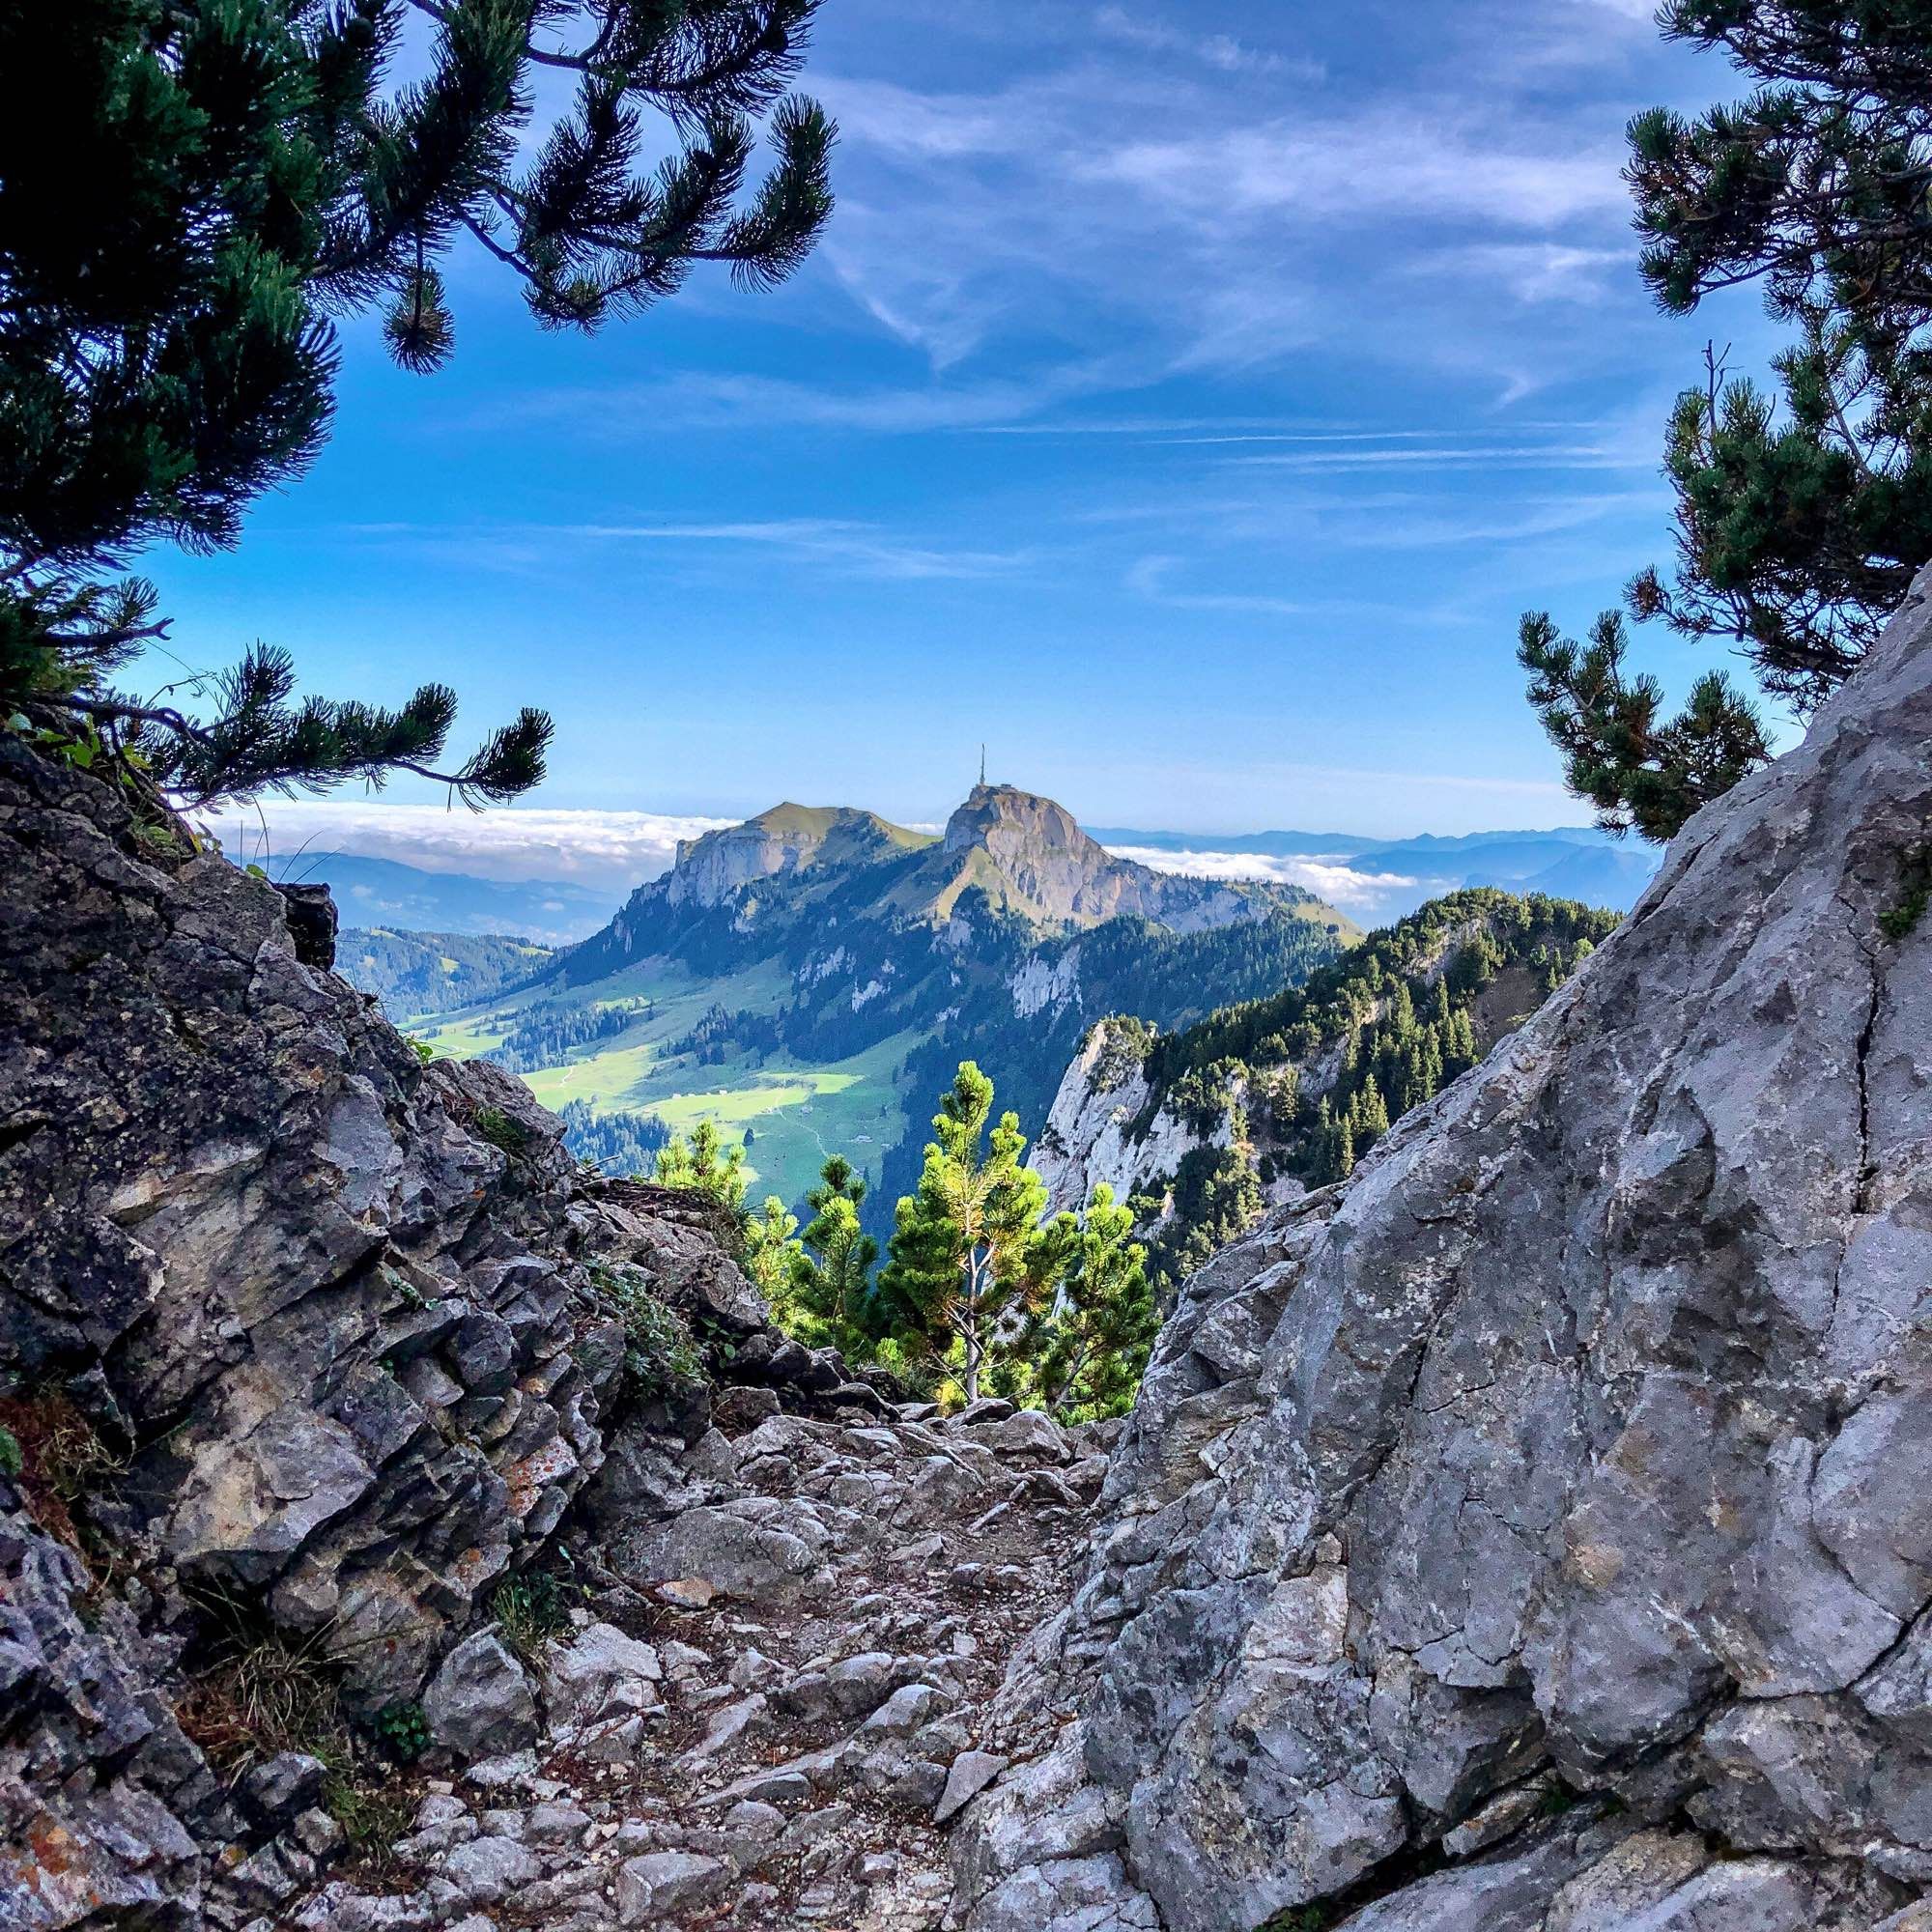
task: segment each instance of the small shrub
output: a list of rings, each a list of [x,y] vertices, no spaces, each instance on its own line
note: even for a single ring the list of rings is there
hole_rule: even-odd
[[[687,1320],[651,1292],[637,1269],[594,1264],[590,1271],[592,1284],[625,1329],[625,1394],[640,1401],[688,1393],[706,1379],[702,1354]]]
[[[374,1727],[377,1735],[391,1756],[403,1763],[411,1763],[422,1755],[432,1742],[426,1717],[420,1704],[412,1701],[394,1703],[384,1708],[377,1717]]]
[[[1884,937],[1894,942],[1902,941],[1916,929],[1932,900],[1932,846],[1920,846],[1909,856],[1903,868],[1898,896],[1894,904],[1879,915],[1878,923]]]
[[[427,1041],[411,1036],[409,1042],[420,1063],[426,1065],[434,1062],[437,1056],[435,1048]]]
[[[112,1452],[83,1411],[65,1394],[53,1389],[32,1395],[0,1398],[0,1433],[12,1449],[0,1448],[0,1469],[20,1482],[30,1515],[46,1530],[78,1550],[83,1543],[72,1511],[93,1491],[126,1471],[127,1459]]]
[[[526,1153],[530,1136],[524,1126],[498,1108],[486,1106],[476,1110],[472,1122],[473,1128],[479,1136],[514,1159]]]
[[[1337,1923],[1337,1909],[1325,1901],[1319,1900],[1289,1909],[1266,1922],[1263,1932],[1323,1932]]]
[[[535,1662],[551,1640],[571,1627],[568,1599],[575,1588],[549,1572],[530,1572],[505,1581],[495,1592],[491,1610],[510,1649],[527,1662]]]
[[[324,1787],[323,1806],[343,1830],[352,1853],[380,1873],[393,1862],[393,1846],[412,1830],[416,1800],[407,1788],[371,1782],[343,1772],[330,1776]]]

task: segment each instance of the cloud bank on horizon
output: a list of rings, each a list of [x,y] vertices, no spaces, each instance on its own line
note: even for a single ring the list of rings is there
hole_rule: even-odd
[[[298,876],[303,861],[329,851],[386,860],[427,871],[510,882],[568,881],[619,895],[670,867],[678,843],[736,820],[639,811],[520,807],[478,812],[389,801],[264,800],[261,810],[226,811],[211,819],[209,825],[237,863],[261,863],[275,876]]]
[[[1374,919],[1399,903],[1411,904],[1426,882],[1416,876],[1356,867],[1326,857],[1277,856],[1211,850],[1180,850],[1126,845],[1109,845],[1111,853],[1157,870],[1218,880],[1252,880],[1300,886],[1343,912]]]

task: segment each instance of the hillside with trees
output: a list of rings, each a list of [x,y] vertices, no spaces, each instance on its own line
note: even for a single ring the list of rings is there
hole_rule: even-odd
[[[1164,1290],[1258,1219],[1265,1207],[1348,1177],[1360,1157],[1405,1114],[1476,1065],[1499,1037],[1528,1017],[1617,924],[1616,915],[1562,900],[1476,889],[1434,901],[1312,975],[1303,985],[1226,1008],[1188,1027],[1163,1033],[1133,1017],[1107,1017],[1089,1030],[1060,1085],[1033,1158],[1056,1207],[1082,1201],[1102,1184],[1128,1200],[1150,1247],[1150,1271]]]
[[[337,967],[361,989],[379,996],[392,1020],[402,1026],[484,1000],[499,998],[530,986],[555,968],[553,948],[511,936],[410,931],[374,927],[343,929],[337,939]]]

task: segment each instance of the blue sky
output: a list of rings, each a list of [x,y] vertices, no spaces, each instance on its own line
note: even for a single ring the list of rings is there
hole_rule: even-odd
[[[1737,91],[1723,63],[1660,44],[1640,0],[1302,5],[826,2],[807,81],[839,118],[838,212],[814,261],[776,295],[742,296],[711,278],[647,318],[589,338],[537,332],[507,278],[471,256],[452,264],[457,357],[433,380],[395,371],[366,324],[348,330],[334,439],[311,473],[257,509],[236,555],[152,557],[185,658],[210,665],[261,636],[289,645],[316,690],[393,698],[431,675],[457,685],[472,730],[535,701],[559,724],[544,809],[731,817],[783,798],[864,804],[915,823],[941,819],[970,782],[983,738],[994,776],[1058,795],[1088,821],[1198,831],[1338,827],[1380,835],[1577,821],[1513,662],[1517,617],[1536,606],[1577,627],[1667,545],[1667,497],[1656,474],[1664,412],[1712,333],[1749,367],[1770,341],[1749,295],[1686,323],[1656,316],[1638,281],[1619,168],[1628,115],[1658,100],[1695,104]],[[1646,635],[1642,659],[1681,691],[1705,655]]]

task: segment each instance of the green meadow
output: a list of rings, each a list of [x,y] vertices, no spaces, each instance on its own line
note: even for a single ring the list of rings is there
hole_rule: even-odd
[[[522,1075],[538,1098],[553,1110],[581,1099],[598,1113],[650,1111],[679,1133],[710,1119],[726,1140],[745,1144],[753,1201],[773,1192],[794,1206],[813,1182],[827,1154],[838,1151],[876,1181],[879,1157],[901,1134],[907,1101],[896,1081],[896,1068],[923,1035],[910,1029],[837,1064],[808,1065],[781,1051],[765,1054],[727,1044],[722,1059],[709,1063],[669,1049],[718,1005],[729,1011],[775,1012],[790,1005],[792,981],[784,967],[768,961],[724,979],[701,978],[673,963],[648,959],[578,991],[526,995],[413,1020],[411,1031],[441,1056],[473,1057],[498,1045],[531,1004],[599,1007],[645,999],[653,1010],[616,1037],[570,1050],[558,1064]]]

